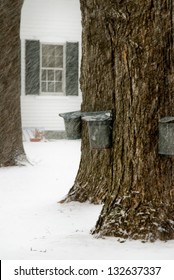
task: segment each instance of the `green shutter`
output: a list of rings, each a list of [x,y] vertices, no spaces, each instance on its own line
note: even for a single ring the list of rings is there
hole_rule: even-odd
[[[35,40],[26,40],[26,65],[25,69],[26,69],[25,83],[26,87],[25,87],[27,96],[28,95],[38,95],[40,91],[40,42]]]
[[[79,73],[78,75],[79,67],[78,59],[79,55],[79,46],[78,42],[74,43],[68,42],[66,44],[66,95],[72,96],[76,96],[78,95],[79,81]]]

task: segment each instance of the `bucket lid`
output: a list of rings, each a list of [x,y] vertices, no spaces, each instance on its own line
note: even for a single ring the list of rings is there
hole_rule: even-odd
[[[168,117],[164,117],[159,120],[160,123],[174,123],[174,117],[170,116],[166,116]]]
[[[65,119],[73,119],[81,117],[81,112],[79,111],[76,111],[72,112],[60,113],[59,116],[64,118]]]
[[[111,114],[106,112],[107,113],[102,113],[94,115],[93,113],[93,115],[89,115],[82,117],[82,119],[88,122],[92,122],[93,120],[93,122],[110,121],[112,120]]]

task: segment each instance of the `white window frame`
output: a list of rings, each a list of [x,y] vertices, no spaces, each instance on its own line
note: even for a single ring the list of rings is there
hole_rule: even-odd
[[[40,95],[43,96],[65,96],[65,72],[66,74],[65,66],[66,62],[65,64],[65,43],[60,43],[44,42],[40,42]],[[54,67],[42,67],[42,45],[46,45],[50,46],[54,45],[59,46],[63,46],[63,66],[62,68]],[[42,70],[62,70],[62,92],[48,92],[50,91],[44,92],[42,90]],[[47,78],[46,81],[48,81]],[[55,83],[55,80],[54,81]]]

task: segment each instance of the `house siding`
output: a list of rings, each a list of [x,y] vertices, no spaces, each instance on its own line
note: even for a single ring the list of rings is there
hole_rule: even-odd
[[[81,99],[79,97],[77,103],[77,97],[54,97],[26,96],[28,97],[22,96],[21,98],[22,108],[21,106],[22,116],[22,126],[25,127],[38,127],[43,128],[46,130],[60,130],[60,131],[64,130],[64,124],[63,120],[60,116],[59,118],[59,113],[60,113],[79,110],[80,108]]]
[[[21,28],[20,32],[21,40],[21,101],[22,127],[40,127],[50,131],[60,131],[64,130],[64,124],[63,119],[59,117],[59,113],[80,110],[81,102],[82,102],[81,93],[77,96],[27,96],[25,90],[25,40],[38,40],[41,42],[54,43],[79,42],[79,50],[81,50],[81,46],[80,42],[81,38],[81,23],[80,6],[78,0],[25,0],[22,10],[21,17]],[[81,53],[79,53],[79,71],[80,67]]]

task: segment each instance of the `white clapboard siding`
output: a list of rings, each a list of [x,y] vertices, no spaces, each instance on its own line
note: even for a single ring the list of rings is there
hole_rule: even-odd
[[[39,38],[42,40],[48,40],[50,37],[53,41],[62,40],[62,41],[69,40],[76,41],[80,40],[81,32],[81,20],[80,7],[79,0],[25,0],[22,10],[21,21],[21,38],[35,39]]]
[[[25,40],[29,39],[38,40],[42,42],[53,43],[51,42],[61,43],[69,41],[75,42],[79,41],[79,50],[81,50],[81,17],[79,0],[24,0],[21,15],[21,26],[20,30],[21,44],[21,102],[22,124],[23,127],[42,127],[46,130],[64,130],[64,123],[62,118],[58,116],[60,114],[58,113],[80,110],[81,102],[81,92],[79,96],[66,97],[40,96],[25,96]],[[79,60],[79,70],[80,68],[80,58]]]
[[[43,97],[25,96],[21,96],[21,101],[22,107],[21,105],[22,119],[22,126],[25,127],[42,127],[46,130],[64,130],[64,124],[63,120],[60,116],[59,118],[59,113],[66,112],[75,111],[80,109],[81,102],[81,98],[77,97],[66,97],[62,98],[58,97]]]

